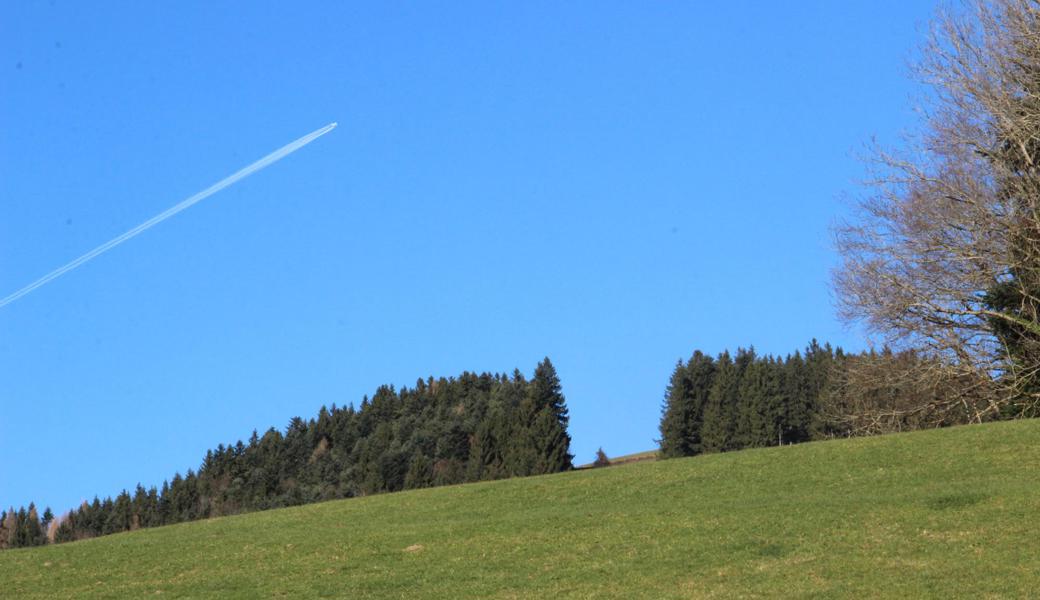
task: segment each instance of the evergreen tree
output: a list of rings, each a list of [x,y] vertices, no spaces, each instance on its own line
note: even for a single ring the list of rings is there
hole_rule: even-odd
[[[678,363],[666,392],[666,399],[660,429],[662,434],[661,451],[663,457],[692,456],[702,452],[702,430],[704,414],[712,384],[715,376],[716,366],[714,359],[696,350],[687,364]]]
[[[14,542],[12,546],[18,548],[29,546],[31,537],[28,516],[29,512],[23,507],[16,512],[15,531]],[[35,513],[34,505],[30,504],[29,510]]]
[[[429,458],[420,451],[416,451],[409,462],[408,470],[405,476],[404,485],[405,489],[425,488],[433,485],[433,477],[432,464]]]
[[[716,373],[709,391],[704,411],[701,433],[702,451],[707,452],[722,452],[732,448],[735,431],[734,411],[739,385],[739,372],[728,352],[722,352],[716,362]]]
[[[759,429],[762,421],[766,390],[764,366],[760,360],[754,360],[746,366],[743,372],[738,390],[738,397],[737,418],[735,436],[736,448],[741,449],[766,445],[759,437]]]
[[[558,374],[547,356],[537,367],[529,388],[529,398],[535,410],[535,417],[530,426],[531,441],[536,450],[534,473],[551,473],[573,469],[572,456],[569,452],[570,437],[567,431],[569,417]]]
[[[810,387],[808,368],[800,353],[796,352],[793,356],[788,357],[784,366],[784,393],[786,400],[784,407],[782,438],[783,443],[799,443],[809,440],[813,420],[818,408],[817,396]]]
[[[687,444],[692,455],[700,454],[703,450],[702,434],[704,411],[708,402],[708,398],[716,374],[717,366],[713,358],[696,351],[687,364],[686,368],[690,384],[690,394],[686,401],[688,408],[686,413],[688,437]]]
[[[661,457],[666,458],[689,456],[693,454],[690,444],[691,433],[689,427],[691,420],[689,416],[690,408],[688,400],[692,395],[691,384],[687,369],[682,360],[678,360],[666,390],[660,425],[661,440],[659,440]]]
[[[26,545],[31,546],[36,546],[46,544],[46,531],[42,526],[40,518],[34,503],[30,503],[27,513],[27,520],[26,524],[27,532],[27,536]]]
[[[248,511],[411,488],[572,469],[567,408],[556,370],[547,358],[539,364],[530,382],[517,369],[511,376],[463,372],[458,378],[419,379],[413,389],[381,386],[371,398],[365,396],[359,408],[322,407],[314,419],[291,418],[283,434],[272,427],[261,436],[254,430],[247,443],[221,444],[206,452],[198,471],[189,469],[184,476],[176,474],[158,490],[137,485],[132,492],[123,491],[115,498],[95,499],[70,512],[55,529],[53,540],[63,542],[134,529]],[[36,538],[42,523],[23,511],[0,517],[0,548],[10,538],[19,545]]]
[[[707,398],[701,431],[702,449],[707,452],[722,452],[740,447],[738,413],[740,398],[740,384],[749,365],[754,362],[754,351],[738,347],[735,359],[731,359],[727,350],[720,356],[716,366],[716,372]]]

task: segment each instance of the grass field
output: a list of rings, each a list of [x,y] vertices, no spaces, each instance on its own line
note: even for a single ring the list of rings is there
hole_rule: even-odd
[[[1030,597],[1040,589],[1040,421],[1023,421],[625,465],[556,475],[375,496],[139,531],[70,544],[0,552],[0,598],[140,598],[149,597],[246,598],[394,597],[491,598],[616,597],[620,598],[781,597]]]

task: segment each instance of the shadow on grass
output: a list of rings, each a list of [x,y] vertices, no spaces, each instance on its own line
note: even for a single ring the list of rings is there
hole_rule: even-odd
[[[945,494],[928,499],[925,502],[930,509],[937,510],[947,510],[963,508],[975,505],[987,498],[987,495],[976,492],[959,492]]]

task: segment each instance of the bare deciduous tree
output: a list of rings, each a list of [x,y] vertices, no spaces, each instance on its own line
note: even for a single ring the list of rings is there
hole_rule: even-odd
[[[961,12],[941,14],[935,22],[918,71],[932,92],[923,113],[923,128],[907,152],[900,154],[878,152],[871,195],[860,202],[858,219],[837,229],[837,243],[844,262],[834,275],[842,316],[864,324],[895,348],[912,348],[932,359],[924,376],[939,381],[972,382],[973,397],[959,399],[977,421],[999,413],[1034,414],[1040,405],[1040,164],[1040,4],[1032,0],[976,0]]]
[[[873,435],[968,423],[977,420],[979,392],[974,378],[935,377],[936,369],[942,368],[936,359],[920,356],[913,351],[892,352],[886,349],[879,353],[873,352],[846,356],[832,366],[827,384],[820,396],[816,432],[821,437],[840,437]]]

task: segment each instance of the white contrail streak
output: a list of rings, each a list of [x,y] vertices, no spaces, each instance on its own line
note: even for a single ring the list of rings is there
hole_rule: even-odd
[[[17,291],[0,300],[0,308],[5,306],[103,253],[229,186],[270,165],[299,149],[335,128],[337,123],[333,122],[278,149],[220,181],[186,199],[115,238],[101,245]]]

